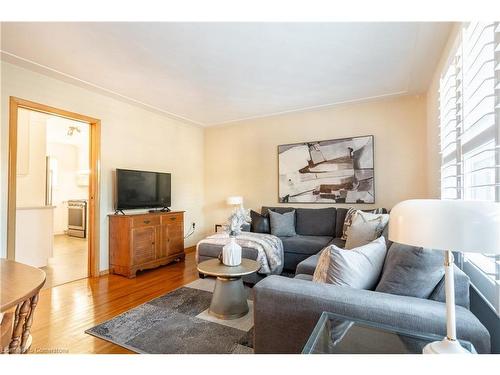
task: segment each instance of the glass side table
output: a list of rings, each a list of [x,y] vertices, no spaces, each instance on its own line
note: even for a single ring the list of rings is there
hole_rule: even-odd
[[[323,311],[301,354],[421,354],[425,345],[431,342],[442,340],[443,337],[431,334],[425,334],[398,329],[381,324],[346,317],[338,314]],[[471,353],[476,353],[474,346],[469,341],[460,340],[460,344]]]

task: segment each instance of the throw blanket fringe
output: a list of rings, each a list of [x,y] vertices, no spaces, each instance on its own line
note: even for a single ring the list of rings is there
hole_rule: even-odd
[[[256,261],[260,263],[261,267],[258,273],[267,275],[272,274],[281,274],[283,269],[284,257],[283,245],[281,239],[271,234],[267,234],[248,232],[243,232],[236,237],[236,241],[240,246],[250,248],[257,250],[258,254]],[[196,257],[198,260],[198,251],[200,244],[204,243],[209,244],[221,245],[221,247],[229,243],[230,239],[228,233],[217,233],[199,241],[196,247]]]

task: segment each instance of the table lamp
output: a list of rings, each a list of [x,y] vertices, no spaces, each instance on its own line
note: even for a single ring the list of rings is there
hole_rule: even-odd
[[[465,252],[474,252],[488,254],[500,254],[500,203],[481,201],[447,200],[416,200],[404,201],[396,205],[390,212],[389,229],[389,239],[394,242],[437,250],[444,250],[445,283],[447,326],[447,336],[441,341],[432,342],[424,347],[423,353],[469,353],[459,343],[456,336],[455,299],[452,251]]]
[[[226,202],[228,205],[237,206],[241,206],[243,203],[243,197],[239,196],[231,196],[227,198]]]

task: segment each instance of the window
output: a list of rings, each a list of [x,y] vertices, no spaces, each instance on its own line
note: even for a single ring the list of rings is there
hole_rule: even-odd
[[[441,77],[439,97],[440,115],[441,183],[441,198],[446,199],[455,199],[500,201],[500,22],[483,23],[479,22],[463,24],[456,45],[456,49]],[[500,315],[500,256],[466,253],[461,261],[464,271],[469,275],[474,286]]]

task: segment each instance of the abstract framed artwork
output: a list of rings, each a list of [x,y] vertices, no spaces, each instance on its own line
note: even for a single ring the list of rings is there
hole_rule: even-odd
[[[374,172],[374,136],[365,136],[281,145],[278,147],[279,181],[279,203],[375,203]]]

